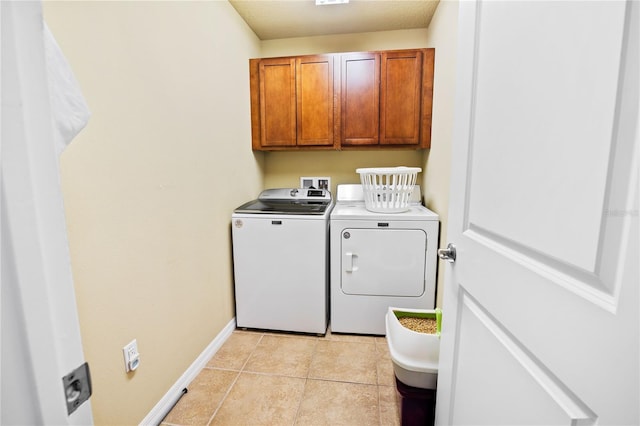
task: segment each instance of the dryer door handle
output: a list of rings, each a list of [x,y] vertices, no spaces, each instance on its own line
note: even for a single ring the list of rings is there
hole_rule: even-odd
[[[345,271],[348,272],[354,272],[358,270],[358,266],[356,264],[357,259],[357,255],[351,252],[346,252],[345,255]]]

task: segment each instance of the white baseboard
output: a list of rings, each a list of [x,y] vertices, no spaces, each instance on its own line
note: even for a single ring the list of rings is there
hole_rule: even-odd
[[[153,408],[141,422],[140,425],[158,425],[180,397],[184,390],[206,365],[211,358],[220,348],[236,328],[236,321],[234,317],[206,348]]]

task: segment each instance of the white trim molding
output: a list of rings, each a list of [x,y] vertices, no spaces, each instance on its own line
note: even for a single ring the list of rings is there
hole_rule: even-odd
[[[206,365],[211,358],[222,346],[236,328],[236,319],[234,317],[213,340],[196,359],[146,416],[140,423],[141,426],[154,425],[158,425],[168,413],[182,395],[184,390],[190,384]]]

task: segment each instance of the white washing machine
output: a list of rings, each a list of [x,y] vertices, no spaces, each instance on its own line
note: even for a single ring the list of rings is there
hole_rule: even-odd
[[[232,231],[236,320],[238,327],[323,334],[327,331],[329,273],[328,244],[329,215],[334,203],[330,193],[322,189],[282,188],[264,190],[258,198],[237,208],[232,215]]]
[[[365,209],[362,185],[338,185],[335,205],[330,217],[330,284],[331,302],[330,327],[332,332],[385,335],[385,316],[389,307],[434,309],[435,305],[437,254],[439,232],[439,216],[421,204],[420,187],[416,186],[413,192],[410,210],[399,213],[375,213]]]

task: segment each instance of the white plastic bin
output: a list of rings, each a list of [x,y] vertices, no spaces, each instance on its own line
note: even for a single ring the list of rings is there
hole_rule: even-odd
[[[395,312],[426,314],[436,315],[434,310],[412,309],[389,307],[386,318],[386,337],[396,377],[403,383],[409,386],[425,389],[436,389],[439,359],[440,339],[439,335],[420,333],[406,328],[399,321]]]

